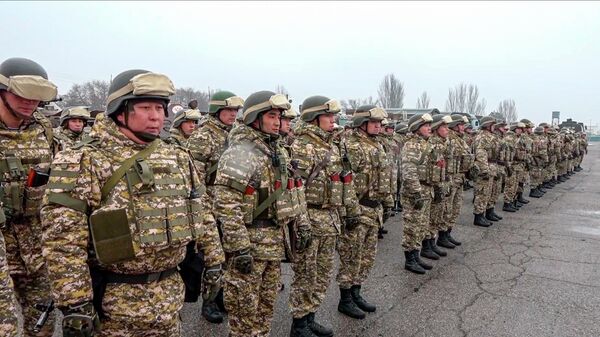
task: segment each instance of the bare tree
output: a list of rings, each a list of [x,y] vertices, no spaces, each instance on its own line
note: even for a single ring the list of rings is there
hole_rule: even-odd
[[[94,80],[79,84],[75,84],[69,89],[68,93],[62,96],[62,105],[66,107],[71,106],[77,106],[81,105],[85,106],[89,106],[94,110],[100,110],[105,107],[108,95],[109,82],[100,80]]]
[[[452,88],[449,89],[448,97],[446,103],[446,110],[452,112],[464,112],[476,115],[484,115],[486,104],[486,99],[479,99],[479,91],[477,86],[472,84],[461,83]]]
[[[376,105],[380,103],[382,103],[377,99],[375,99],[371,96],[370,96],[366,98],[361,100],[360,103],[360,105]]]
[[[418,99],[416,105],[417,109],[425,109],[429,108],[430,103],[430,99],[426,91],[424,91]]]
[[[171,103],[178,103],[184,106],[188,106],[188,103],[193,100],[197,100],[198,104],[198,108],[202,111],[208,111],[209,93],[202,91],[196,90],[190,87],[186,88],[177,88],[174,96],[171,97]]]
[[[391,74],[386,75],[380,84],[378,91],[379,101],[384,108],[402,108],[405,94],[404,89],[404,84],[397,79],[393,73],[389,73]]]
[[[498,113],[504,118],[507,123],[509,123],[517,121],[518,117],[515,101],[511,99],[506,99],[502,101],[501,101],[498,106]]]
[[[361,104],[361,100],[359,99],[350,99],[346,100],[343,100],[340,102],[344,110],[356,110]]]

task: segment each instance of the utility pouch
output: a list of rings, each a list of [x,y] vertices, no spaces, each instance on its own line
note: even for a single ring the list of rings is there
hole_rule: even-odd
[[[25,186],[24,191],[24,199],[23,216],[28,217],[34,216],[38,215],[41,208],[42,203],[46,188],[46,185],[35,187],[31,187]]]
[[[253,218],[253,212],[257,204],[258,200],[258,194],[252,186],[246,186],[246,188],[242,199],[242,207],[241,207],[243,214],[243,220],[246,225],[252,224]]]
[[[343,206],[343,191],[344,185],[341,179],[340,174],[334,174],[330,176],[329,187],[329,204],[333,206]]]
[[[96,255],[99,262],[106,265],[112,264],[118,262],[130,260],[135,257],[132,234],[129,225],[126,209],[122,208],[120,209],[99,211],[92,214],[89,219],[89,225]]]
[[[325,203],[326,185],[321,179],[313,179],[311,184],[307,186],[305,194],[307,203],[312,204],[321,205]]]

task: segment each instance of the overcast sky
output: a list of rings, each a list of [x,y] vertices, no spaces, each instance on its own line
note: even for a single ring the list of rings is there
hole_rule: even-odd
[[[339,99],[376,97],[379,83],[387,73],[394,73],[406,87],[405,108],[415,107],[418,96],[426,90],[431,98],[431,107],[444,108],[449,88],[461,82],[476,84],[487,103],[486,112],[494,111],[502,99],[515,99],[519,118],[527,117],[537,122],[550,121],[552,110],[561,110],[561,119],[572,118],[592,125],[600,122],[600,2],[594,2],[304,2],[213,3],[183,2],[86,3],[81,2],[2,2],[2,43],[0,60],[16,56],[31,58],[44,66],[61,93],[66,93],[71,85],[94,79],[106,80],[126,69],[141,68],[168,74],[178,87],[215,88],[230,90],[244,97],[258,90],[274,90],[278,84],[284,85],[297,105],[309,95],[320,94]]]

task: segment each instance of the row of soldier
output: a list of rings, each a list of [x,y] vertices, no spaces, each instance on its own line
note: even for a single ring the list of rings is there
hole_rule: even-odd
[[[324,96],[311,96],[304,101],[298,119],[286,97],[269,91],[255,92],[245,100],[225,90],[211,96],[209,115],[199,127],[200,113],[192,109],[177,114],[167,142],[159,139],[173,85],[166,76],[143,70],[126,70],[112,80],[105,114],[99,114],[89,134],[80,138],[89,113],[80,107],[65,110],[56,131],[36,109],[41,102],[55,99],[56,90],[43,68],[32,60],[13,58],[0,64],[0,137],[3,220],[0,248],[0,333],[8,336],[19,335],[12,297],[16,295],[23,311],[25,336],[52,336],[55,305],[64,315],[62,325],[64,336],[180,336],[179,312],[184,301],[194,301],[202,295],[202,315],[211,322],[222,322],[227,313],[231,336],[268,336],[281,277],[281,260],[290,260],[294,274],[289,300],[293,319],[290,336],[332,336],[334,332],[314,319],[333,274],[336,251],[341,264],[336,278],[340,289],[339,312],[359,320],[377,309],[360,294],[375,260],[378,236],[384,235],[383,225],[398,209],[403,209],[404,228],[402,244],[408,270],[419,273],[432,268],[419,257],[436,259],[447,254],[437,246],[451,248],[461,244],[450,235],[460,213],[465,179],[475,181],[475,224],[490,226],[486,219],[496,218],[494,198],[504,185],[504,211],[520,206],[527,175],[531,171],[532,197],[578,170],[586,143],[568,132],[554,135],[550,128],[537,138],[524,137],[530,128],[521,122],[509,127],[514,133],[488,140],[488,134],[504,133],[502,123],[482,119],[482,132],[469,139],[469,120],[460,115],[415,115],[404,125],[387,123],[385,110],[372,105],[359,107],[353,115],[351,129],[336,128],[335,117],[341,110],[337,101]],[[239,109],[244,109],[241,120],[235,121]]]

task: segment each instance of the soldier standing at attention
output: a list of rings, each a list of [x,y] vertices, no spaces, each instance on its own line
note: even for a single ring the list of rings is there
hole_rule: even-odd
[[[227,138],[235,122],[238,112],[243,106],[244,100],[233,93],[228,91],[218,91],[213,94],[209,102],[209,106],[208,117],[201,127],[192,133],[186,142],[186,146],[190,151],[200,174],[201,179],[205,182],[210,200],[214,202],[214,183],[219,160],[227,145]],[[204,293],[202,307],[202,316],[208,321],[212,323],[222,323],[224,318],[225,309],[223,301],[223,291],[221,288],[215,300],[208,299]]]
[[[398,182],[398,173],[400,149],[394,138],[395,124],[390,120],[386,118],[382,123],[382,131],[378,137],[386,153],[388,160],[388,167],[390,178],[390,189],[392,197],[394,200],[394,205],[397,205],[396,196],[397,198]],[[384,208],[384,219],[383,224],[385,224],[389,218],[395,216],[394,206],[390,208]],[[388,232],[383,225],[379,228],[378,238],[382,239],[384,234],[387,234]]]
[[[167,142],[181,146],[185,147],[189,138],[193,133],[197,127],[198,123],[202,117],[200,111],[196,109],[185,109],[177,114],[169,131],[170,133],[169,137],[167,138]]]
[[[87,107],[80,106],[76,107],[71,107],[62,111],[60,118],[60,125],[53,130],[55,147],[54,151],[55,153],[73,145],[77,142],[81,140],[84,133],[84,127],[91,118],[89,110]]]
[[[494,218],[487,209],[496,175],[496,156],[494,152],[496,149],[496,140],[493,132],[493,128],[496,121],[493,117],[487,116],[481,119],[480,123],[481,131],[477,135],[473,143],[475,158],[475,164],[473,168],[474,173],[472,175],[475,179],[474,202],[474,225],[478,226],[489,227],[492,223],[487,219]]]
[[[310,223],[303,215],[303,205],[298,196],[301,188],[289,174],[291,165],[287,152],[279,143],[280,118],[283,111],[290,109],[290,104],[285,96],[268,91],[259,91],[249,96],[244,103],[243,124],[237,126],[229,136],[229,145],[220,159],[214,185],[214,213],[221,227],[223,247],[228,257],[224,283],[224,300],[227,311],[231,337],[246,336],[269,336],[274,307],[280,285],[281,273],[280,265],[285,256],[288,223],[295,221],[297,231],[295,247],[300,252],[310,246]]]
[[[422,261],[419,256],[423,239],[426,237],[429,223],[431,202],[433,197],[433,188],[430,175],[425,164],[429,157],[431,150],[427,142],[431,134],[431,128],[432,116],[427,114],[416,114],[409,119],[408,126],[409,130],[413,135],[405,144],[402,150],[401,160],[402,164],[402,186],[401,197],[403,208],[403,229],[402,246],[405,257],[405,269],[418,274],[425,274],[425,269],[430,270],[432,266]]]
[[[56,86],[48,80],[47,72],[36,62],[23,58],[10,58],[0,64],[0,171],[1,197],[0,202],[6,219],[0,227],[5,240],[6,250],[6,261],[16,297],[22,309],[25,336],[52,336],[54,325],[54,314],[50,315],[49,319],[40,332],[33,332],[38,317],[42,314],[35,306],[47,306],[52,298],[47,267],[42,254],[43,232],[39,216],[43,194],[47,186],[48,172],[53,155],[53,133],[50,121],[36,110],[43,102],[55,99],[57,92]],[[4,307],[0,313],[4,318],[0,320],[9,322],[14,312],[4,313],[10,308]],[[10,285],[10,281],[2,280],[2,287]],[[3,302],[0,306],[10,306],[10,302]],[[0,267],[6,271],[6,265]]]
[[[503,139],[503,145],[501,157],[503,157],[507,164],[506,168],[507,174],[505,181],[503,200],[504,202],[502,211],[513,212],[519,211],[517,210],[524,205],[516,200],[517,188],[517,176],[518,172],[521,168],[516,156],[517,148],[517,143],[518,137],[515,132],[517,124],[515,122],[509,126],[509,130]]]
[[[44,228],[44,255],[48,264],[52,289],[56,305],[64,314],[62,325],[64,336],[181,336],[179,313],[184,302],[184,285],[176,267],[184,258],[187,244],[195,239],[203,249],[206,268],[204,274],[205,285],[218,283],[221,277],[220,264],[225,261],[214,220],[207,210],[209,204],[191,158],[185,149],[164,143],[159,137],[162,130],[170,95],[174,94],[174,87],[169,77],[144,70],[128,70],[117,75],[110,85],[106,113],[98,115],[89,135],[90,139],[60,153],[53,160],[50,181],[41,213]]]
[[[310,96],[302,102],[301,120],[295,130],[295,138],[291,146],[292,160],[297,161],[299,174],[305,181],[305,195],[312,234],[312,244],[307,250],[297,256],[293,265],[294,274],[290,296],[290,305],[294,321],[290,336],[333,336],[333,331],[315,321],[315,314],[324,299],[333,273],[336,242],[342,230],[343,220],[339,213],[354,215],[346,224],[356,224],[359,210],[355,193],[351,193],[352,175],[343,158],[345,151],[339,142],[334,142],[334,129],[335,115],[342,111],[337,101],[324,96]],[[353,301],[349,301],[344,309],[352,316],[366,316]],[[303,326],[308,326],[309,331],[302,331]],[[348,211],[340,212],[348,205]],[[354,199],[344,201],[345,197]]]
[[[280,139],[284,147],[288,150],[288,155],[292,144],[295,137],[294,133],[292,130],[292,121],[298,117],[298,113],[292,108],[284,111],[281,116],[281,125],[279,133],[280,133]]]
[[[425,163],[426,167],[431,177],[430,180],[433,186],[434,195],[431,203],[429,220],[425,237],[422,242],[422,248],[420,256],[435,260],[448,254],[436,245],[436,237],[440,231],[443,231],[446,225],[446,220],[444,215],[446,202],[450,194],[450,178],[447,172],[447,164],[450,160],[450,153],[452,149],[449,148],[448,135],[449,133],[448,124],[452,122],[450,115],[438,114],[433,117],[431,125],[432,134],[428,139],[428,144],[430,148],[430,154]],[[444,242],[447,249],[452,249],[456,246],[449,242]]]
[[[353,128],[346,140],[347,154],[351,169],[354,175],[354,186],[361,210],[358,222],[347,225],[338,242],[338,251],[340,258],[340,266],[337,277],[337,282],[340,289],[340,301],[338,305],[338,311],[354,318],[364,318],[364,315],[355,315],[355,310],[348,310],[352,305],[351,300],[363,311],[370,312],[375,312],[376,306],[369,303],[361,295],[362,285],[366,280],[374,264],[377,250],[377,238],[378,230],[383,222],[383,209],[393,207],[389,170],[387,170],[388,160],[385,151],[376,138],[381,131],[381,121],[387,117],[387,113],[381,108],[371,105],[359,106],[351,119]]]
[[[407,140],[413,135],[408,132],[408,124],[403,122],[396,124],[395,128],[394,141],[396,142],[398,150],[398,163],[397,180],[397,184],[395,202],[395,212],[402,212],[403,208],[401,202],[402,175],[402,166],[401,157],[402,149]]]

